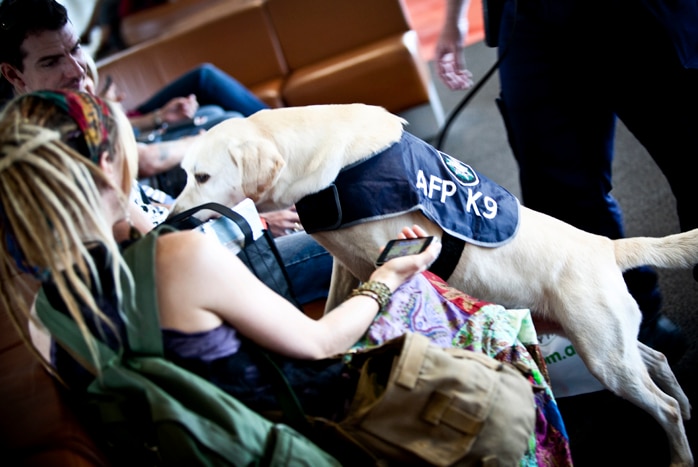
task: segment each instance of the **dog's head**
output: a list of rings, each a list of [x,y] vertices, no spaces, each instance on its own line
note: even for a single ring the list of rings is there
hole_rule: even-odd
[[[184,157],[181,166],[187,173],[187,182],[185,188],[177,198],[172,210],[174,214],[207,202],[215,202],[228,206],[233,206],[248,197],[256,202],[271,189],[285,163],[272,139],[261,134],[255,124],[247,119],[235,118],[220,123],[201,136]]]

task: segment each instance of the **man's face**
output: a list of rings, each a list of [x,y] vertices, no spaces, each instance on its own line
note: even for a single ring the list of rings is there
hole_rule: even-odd
[[[22,49],[26,55],[23,62],[23,72],[7,63],[0,64],[3,73],[6,78],[13,86],[16,92],[20,94],[46,89],[67,89],[79,91],[85,90],[87,64],[84,53],[79,43],[79,39],[71,23],[69,22],[62,28],[55,31],[45,31],[38,34],[28,36],[22,44]]]

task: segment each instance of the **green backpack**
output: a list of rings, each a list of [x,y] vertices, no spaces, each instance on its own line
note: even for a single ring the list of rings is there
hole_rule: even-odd
[[[164,228],[155,230],[126,249],[124,256],[138,286],[134,306],[129,305],[133,300],[125,292],[123,316],[126,323],[129,353],[115,352],[98,339],[101,376],[89,385],[87,398],[91,407],[96,408],[97,421],[113,456],[132,465],[232,466],[339,466],[338,461],[289,426],[271,422],[210,382],[170,362],[163,357],[163,345],[157,310],[154,276],[155,243],[159,234],[174,229]],[[42,290],[38,297],[36,307],[39,317],[56,339],[78,359],[91,361],[87,345],[76,324],[70,317],[53,309]]]

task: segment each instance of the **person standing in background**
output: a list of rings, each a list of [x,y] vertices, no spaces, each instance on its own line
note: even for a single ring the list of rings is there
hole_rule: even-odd
[[[501,62],[499,67],[500,95],[497,101],[513,153],[517,161],[524,204],[589,232],[616,238],[625,236],[621,208],[611,194],[616,119],[620,119],[650,154],[666,177],[675,196],[681,231],[698,227],[698,215],[694,203],[694,175],[687,169],[698,148],[698,1],[665,2],[658,0],[609,0],[593,3],[577,0],[504,0],[483,10],[493,12],[502,7],[502,19],[486,18],[500,33],[495,37]],[[628,465],[661,465],[667,457],[663,449],[638,449],[645,439],[652,439],[653,447],[664,438],[654,429],[656,425],[604,390],[558,400],[570,434],[573,457],[577,465],[607,465],[597,455],[605,444]],[[639,268],[625,273],[626,284],[644,313],[639,340],[666,354],[671,364],[676,364],[688,345],[680,330],[661,312],[661,298],[656,274],[651,268]],[[447,0],[447,15],[437,44],[435,57],[440,78],[451,90],[468,89],[474,81],[463,60],[463,46],[468,26],[465,15],[471,0]],[[618,434],[619,426],[608,419],[620,420],[622,430],[631,430],[632,445],[621,445]],[[637,453],[637,464],[627,455]]]

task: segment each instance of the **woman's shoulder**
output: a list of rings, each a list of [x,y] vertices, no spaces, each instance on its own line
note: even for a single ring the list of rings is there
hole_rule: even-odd
[[[192,268],[192,272],[197,268],[208,267],[220,260],[230,260],[234,255],[214,237],[194,230],[183,230],[169,233],[165,235],[160,235],[157,240],[157,262],[161,266],[175,265],[180,268]]]
[[[158,251],[166,251],[168,255],[173,254],[190,255],[201,250],[216,250],[221,247],[220,243],[214,239],[195,230],[175,230],[164,235],[160,234],[157,239],[157,247]]]

